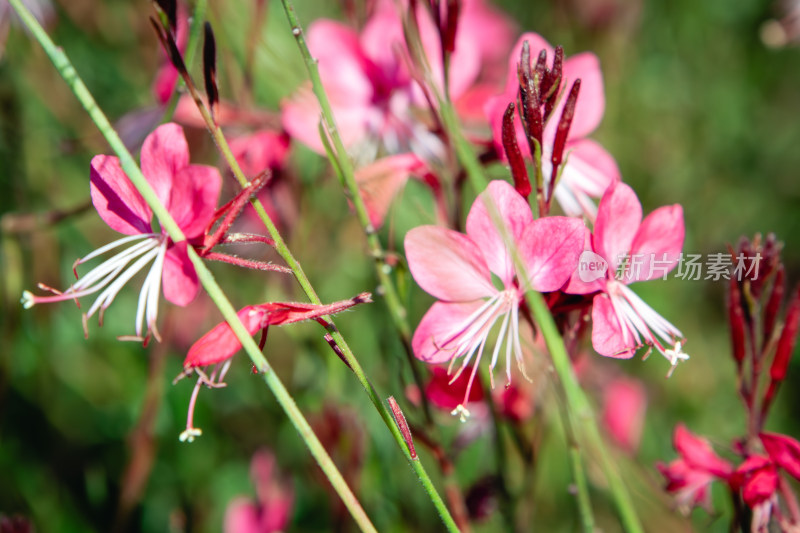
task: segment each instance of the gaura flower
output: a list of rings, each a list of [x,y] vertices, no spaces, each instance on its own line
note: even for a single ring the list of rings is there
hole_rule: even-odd
[[[413,337],[412,346],[416,357],[430,363],[454,362],[458,358],[464,358],[459,373],[470,364],[474,364],[470,379],[471,385],[491,331],[496,323],[500,323],[498,338],[491,357],[490,368],[495,368],[503,343],[506,348],[506,375],[510,383],[512,357],[524,374],[524,365],[520,334],[519,314],[524,293],[531,289],[543,292],[559,290],[575,269],[584,237],[584,225],[580,220],[566,217],[550,217],[534,220],[528,204],[506,181],[493,181],[474,203],[466,220],[466,234],[435,226],[423,226],[412,229],[405,238],[405,249],[412,276],[425,291],[438,299],[424,316]],[[525,268],[524,274],[518,271],[508,247],[496,228],[486,202],[493,203]],[[466,407],[456,410],[466,416]],[[469,385],[463,402],[469,398]]]
[[[727,481],[733,472],[733,467],[714,452],[708,441],[691,433],[682,423],[675,427],[673,438],[673,444],[680,457],[668,465],[658,464],[657,467],[665,477],[667,482],[666,490],[675,495],[678,508],[687,515],[693,506],[700,505],[710,511],[711,507],[710,484],[715,480]]]
[[[171,123],[160,126],[146,138],[141,153],[141,166],[143,174],[186,237],[186,241],[174,244],[164,231],[152,231],[152,211],[122,169],[118,157],[102,155],[95,156],[91,161],[90,184],[92,201],[100,216],[111,228],[127,236],[104,246],[77,261],[75,267],[123,246],[131,245],[94,268],[64,292],[42,287],[58,294],[51,296],[36,296],[26,290],[21,301],[27,309],[36,304],[78,299],[102,291],[84,316],[84,329],[88,319],[99,311],[101,325],[104,312],[124,285],[136,274],[152,263],[141,289],[135,323],[136,339],[147,342],[151,334],[159,338],[156,326],[159,296],[162,284],[165,299],[183,307],[193,300],[199,289],[197,275],[187,253],[187,247],[199,243],[214,214],[222,182],[219,172],[213,167],[189,164],[188,146],[180,126]]]
[[[600,355],[619,358],[630,358],[639,347],[645,345],[656,348],[671,364],[670,374],[679,362],[690,357],[681,351],[683,336],[679,330],[639,298],[627,285],[633,282],[650,280],[663,277],[676,266],[680,258],[684,237],[683,211],[679,204],[659,208],[642,220],[642,207],[633,190],[627,185],[620,182],[610,186],[601,199],[593,232],[586,237],[587,251],[581,257],[581,263],[564,291],[570,294],[587,294],[598,292],[593,298],[592,321],[592,345]],[[604,265],[602,269],[592,271],[585,267],[599,263]]]
[[[620,174],[615,160],[601,145],[586,137],[597,128],[603,116],[605,103],[602,75],[597,57],[591,53],[585,52],[566,59],[563,64],[562,87],[568,88],[577,78],[582,81],[564,152],[569,154],[559,180],[554,189],[554,195],[566,214],[572,216],[586,215],[592,221],[597,212],[593,198],[599,198],[610,185],[620,180]],[[520,84],[517,67],[524,41],[529,43],[531,58],[536,58],[541,50],[546,50],[548,59],[554,57],[554,50],[542,37],[534,33],[525,33],[518,41],[510,55],[506,87],[502,94],[488,100],[485,106],[485,112],[492,128],[495,145],[498,153],[505,157],[502,139],[503,116],[509,103],[516,102]],[[562,96],[558,105],[550,116],[543,133],[541,162],[544,180],[547,184],[554,178],[551,159],[558,123],[567,97]],[[515,123],[518,145],[524,157],[530,160],[532,155],[520,120],[518,116]]]
[[[230,366],[231,359],[242,346],[240,341],[227,322],[222,322],[213,328],[191,346],[184,362],[184,371],[176,378],[174,382],[195,373],[199,376],[191,397],[187,419],[187,426],[180,436],[180,440],[191,442],[203,432],[193,426],[193,411],[201,384],[211,388],[225,387],[224,378]],[[353,298],[325,305],[291,302],[272,302],[244,307],[236,314],[250,335],[262,332],[260,348],[264,347],[268,328],[308,320],[316,320],[324,324],[323,316],[335,314],[359,304],[371,302],[371,294],[362,293]],[[202,368],[214,365],[211,373],[207,374]]]
[[[409,71],[401,14],[393,2],[382,0],[376,3],[373,13],[360,33],[346,25],[330,20],[318,20],[309,27],[307,38],[310,51],[318,61],[321,79],[331,103],[339,132],[346,147],[357,155],[362,154],[357,160],[372,160],[381,148],[387,155],[412,151],[425,160],[441,156],[442,143],[430,130],[430,119],[420,116],[420,109],[429,106],[424,94]],[[502,15],[490,8],[481,0],[463,1],[458,26],[465,31],[458,31],[455,40],[455,49],[450,58],[449,91],[454,100],[468,92],[482,73],[483,67],[497,60],[508,48],[511,25]],[[283,123],[289,134],[323,155],[324,148],[318,133],[320,109],[310,88],[305,86],[283,105]],[[442,81],[441,47],[438,30],[426,9],[418,9],[416,14],[419,20],[422,43],[435,78]],[[485,38],[475,38],[478,27]]]
[[[307,41],[311,52],[318,61],[321,79],[327,93],[342,143],[355,161],[356,176],[374,227],[380,227],[389,205],[410,177],[420,177],[438,193],[440,184],[426,179],[426,167],[445,161],[445,146],[435,129],[430,98],[411,73],[401,14],[393,1],[379,0],[361,32],[335,21],[319,19],[308,28]],[[493,66],[510,48],[511,25],[503,15],[486,5],[483,0],[466,0],[461,4],[454,50],[449,59],[448,90],[463,116],[474,121],[495,85]],[[309,86],[305,85],[281,105],[283,126],[291,136],[322,155],[326,153],[319,135],[320,108]],[[416,14],[420,27],[420,38],[435,80],[442,84],[444,79],[439,31],[426,8],[418,8]],[[479,31],[483,38],[474,38]]]

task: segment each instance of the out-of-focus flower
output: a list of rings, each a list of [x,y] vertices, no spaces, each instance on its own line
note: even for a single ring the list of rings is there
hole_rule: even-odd
[[[412,344],[415,355],[422,360],[431,363],[442,363],[463,357],[460,373],[470,364],[474,365],[470,378],[471,385],[491,331],[497,322],[501,323],[496,345],[491,356],[490,367],[494,369],[504,343],[506,348],[506,375],[510,383],[512,356],[524,374],[524,364],[520,337],[519,308],[525,292],[531,289],[544,292],[558,290],[569,278],[576,266],[584,237],[584,225],[580,220],[564,217],[550,217],[534,220],[528,203],[505,181],[494,181],[475,201],[467,218],[465,235],[442,227],[423,226],[412,229],[406,236],[405,248],[410,270],[417,283],[428,293],[439,299],[424,316],[413,337]],[[525,274],[518,271],[506,242],[496,228],[487,203],[497,212],[525,267]],[[466,415],[466,408],[462,404],[457,410]],[[463,402],[469,397],[469,384]]]
[[[84,322],[98,311],[102,323],[102,315],[124,285],[148,264],[153,262],[141,289],[135,323],[136,339],[147,342],[151,333],[158,338],[156,326],[159,296],[162,285],[165,298],[176,305],[185,306],[193,300],[199,289],[197,275],[187,253],[187,246],[201,244],[206,229],[215,212],[222,181],[218,171],[213,167],[189,164],[189,151],[182,129],[177,124],[164,124],[145,139],[141,154],[141,166],[143,174],[186,237],[186,241],[174,244],[164,231],[152,232],[152,211],[122,169],[118,157],[99,155],[92,159],[90,180],[92,201],[102,219],[113,229],[128,236],[100,248],[76,262],[76,266],[125,245],[136,243],[94,268],[65,291],[51,296],[36,296],[27,291],[23,295],[23,304],[27,309],[35,304],[78,299],[102,290],[84,317]]]
[[[642,220],[642,207],[633,190],[627,185],[620,182],[609,187],[600,202],[593,233],[586,236],[587,250],[581,257],[581,263],[564,291],[571,294],[588,294],[599,291],[593,298],[592,323],[592,341],[594,349],[603,356],[629,359],[639,347],[645,345],[656,348],[671,364],[670,373],[679,362],[689,358],[681,349],[683,336],[680,331],[637,296],[627,285],[631,283],[664,277],[678,264],[684,240],[683,208],[677,204],[659,208]]]
[[[635,452],[638,448],[642,432],[647,403],[647,399],[644,387],[638,380],[627,378],[618,378],[607,385],[604,392],[604,403],[602,415],[603,424],[611,437],[621,448],[630,453]]]
[[[679,424],[674,431],[673,444],[680,457],[668,465],[658,464],[657,466],[666,479],[667,483],[666,490],[675,495],[678,508],[687,515],[693,506],[700,505],[711,511],[711,498],[710,485],[715,480],[727,481],[733,472],[733,467],[726,461],[720,458],[712,449],[708,441],[693,434],[687,430],[683,424]]]
[[[358,184],[382,174],[385,182],[376,200],[374,192],[367,190],[365,194],[373,226],[379,227],[391,201],[410,176],[419,177],[427,165],[440,164],[445,158],[445,145],[436,132],[429,91],[421,87],[409,68],[409,53],[404,39],[402,17],[395,2],[380,0],[361,32],[333,20],[318,20],[309,27],[307,41],[311,52],[318,61],[320,73],[343,144],[356,162]],[[473,122],[496,83],[491,80],[497,69],[491,68],[509,49],[512,34],[511,25],[506,18],[480,0],[465,0],[461,6],[454,50],[449,57],[448,89],[459,110]],[[283,125],[290,135],[321,154],[326,153],[319,135],[320,107],[310,87],[305,85],[283,104]],[[439,31],[426,8],[419,7],[415,14],[420,30],[420,38],[434,78],[441,88],[444,79]]]
[[[162,50],[163,54],[163,58],[161,64],[158,69],[153,83],[152,90],[158,103],[164,105],[168,103],[175,89],[178,79],[180,75],[178,71],[173,65],[168,56],[166,50]],[[175,43],[182,54],[185,50],[188,42],[189,24],[188,14],[182,3],[179,2],[176,15]]]
[[[560,177],[554,189],[554,194],[565,213],[571,216],[586,216],[593,220],[597,209],[592,198],[599,198],[611,184],[620,180],[619,170],[613,157],[600,145],[587,137],[599,124],[603,116],[605,104],[602,75],[597,57],[591,53],[585,52],[566,59],[563,64],[562,86],[580,79],[581,85],[565,148],[569,155]],[[488,100],[485,106],[485,112],[492,128],[495,145],[498,153],[505,157],[502,138],[503,118],[509,103],[516,102],[520,84],[517,65],[520,60],[523,43],[527,41],[533,59],[543,50],[547,52],[547,57],[554,57],[554,50],[542,37],[534,33],[528,33],[521,36],[510,55],[506,87],[503,93]],[[541,160],[543,177],[546,184],[554,179],[551,158],[560,117],[567,98],[562,96],[558,105],[550,115],[542,135]],[[515,124],[517,142],[523,155],[528,159],[533,158],[521,122],[518,118]]]
[[[276,460],[273,454],[265,449],[255,453],[251,462],[251,473],[257,496],[255,501],[246,497],[237,497],[230,502],[226,510],[223,529],[224,533],[268,533],[284,531],[288,525],[290,520],[294,501],[294,493],[292,487],[280,479],[276,467]]]

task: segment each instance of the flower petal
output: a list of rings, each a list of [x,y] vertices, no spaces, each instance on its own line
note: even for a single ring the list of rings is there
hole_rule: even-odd
[[[407,153],[381,158],[366,166],[359,169],[355,172],[355,178],[360,190],[369,215],[371,224],[376,228],[381,228],[392,201],[405,184],[413,170],[422,166],[422,162],[415,154]]]
[[[593,325],[592,334],[592,344],[596,352],[603,356],[624,359],[633,357],[635,350],[635,346],[625,342],[625,337],[621,329],[620,324],[609,297],[602,293],[593,297],[592,321]]]
[[[519,246],[524,231],[533,221],[533,217],[530,207],[520,194],[509,183],[499,180],[491,182],[485,191],[476,199],[471,208],[466,221],[466,232],[470,239],[477,244],[491,271],[500,277],[506,287],[511,286],[515,273],[513,263],[507,247],[496,227],[492,216],[485,203],[491,201],[496,208],[500,220],[506,227],[513,242]]]
[[[308,46],[319,65],[320,75],[328,95],[334,103],[340,100],[356,102],[368,102],[372,97],[374,91],[371,76],[374,67],[364,53],[355,30],[341,23],[330,20],[322,19],[312,23],[308,30]]]
[[[679,424],[675,429],[673,440],[674,446],[676,450],[687,462],[692,468],[704,470],[723,479],[730,475],[733,470],[732,466],[726,461],[720,458],[713,450],[709,442],[705,439],[697,436],[690,432],[683,424]]]
[[[222,184],[222,177],[216,168],[203,165],[190,165],[177,172],[174,182],[169,209],[170,213],[187,238],[191,240],[203,234],[215,212]]]
[[[602,74],[597,56],[592,53],[584,52],[566,59],[564,63],[562,87],[568,91],[575,80],[581,79],[581,87],[569,133],[569,139],[579,139],[588,135],[595,130],[601,121],[604,113],[605,101]],[[566,98],[562,98],[562,102],[550,122],[555,126],[560,118],[562,108]]]
[[[548,292],[560,289],[576,271],[579,257],[583,251],[586,228],[580,219],[557,216],[536,219],[529,224],[520,240],[520,254],[526,268],[530,286],[539,292]]]
[[[434,303],[422,319],[415,332],[412,341],[412,347],[414,354],[418,359],[430,363],[442,363],[447,362],[453,357],[453,352],[442,346],[457,336],[459,332],[463,330],[464,321],[469,318],[471,314],[481,307],[481,301],[467,303],[450,303],[438,302]]]
[[[213,328],[190,347],[183,365],[185,369],[208,366],[225,360],[233,356],[241,347],[241,343],[227,322],[222,322]],[[258,306],[246,306],[239,311],[237,315],[251,336],[264,327],[265,310]]]
[[[480,249],[469,237],[455,231],[435,226],[420,226],[409,231],[405,239],[405,249],[410,271],[418,284],[428,293],[441,300],[456,302],[470,301],[493,295],[498,290],[491,284],[491,275]]]
[[[642,210],[641,205],[632,188],[624,183],[619,182],[609,187],[603,196],[598,207],[598,213],[594,228],[593,247],[596,252],[608,261],[611,277],[615,274],[620,263],[629,252],[642,220]]]
[[[800,480],[800,442],[785,435],[770,433],[761,433],[760,437],[765,449],[772,460],[796,479]]]
[[[118,158],[113,156],[99,155],[92,158],[90,173],[90,192],[93,204],[101,218],[114,230],[127,235],[133,235],[152,232],[151,222],[152,212],[146,203],[122,169]]]
[[[195,298],[199,290],[199,284],[196,272],[188,256],[186,241],[182,241],[168,248],[165,258],[162,276],[162,288],[166,299],[175,305],[186,306]]]
[[[645,218],[640,227],[632,244],[631,252],[632,264],[638,267],[638,275],[624,276],[626,282],[637,281],[643,281],[663,277],[677,265],[682,251],[685,233],[682,207],[676,204],[671,206],[665,206],[655,210]]]
[[[174,123],[168,123],[160,126],[144,140],[141,155],[141,168],[145,177],[156,193],[160,201],[170,210],[172,200],[172,191],[176,184],[174,183],[176,174],[189,164],[189,149],[182,128]]]

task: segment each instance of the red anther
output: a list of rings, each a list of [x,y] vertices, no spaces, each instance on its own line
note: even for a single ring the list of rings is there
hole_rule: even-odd
[[[413,460],[417,459],[417,454],[414,447],[412,435],[404,415],[402,411],[393,396],[389,396],[388,401],[389,405],[396,423],[408,447],[411,459]]]
[[[781,381],[785,378],[794,349],[796,342],[798,330],[800,326],[800,290],[795,290],[795,294],[790,303],[787,311],[784,325],[770,370],[770,376],[773,381]]]
[[[573,84],[565,103],[557,129],[553,146],[552,160],[552,174],[550,182],[550,186],[551,192],[555,185],[555,179],[559,167],[563,160],[564,151],[569,132],[574,115],[578,96],[580,91],[581,80],[577,79]]]
[[[516,131],[514,124],[514,104],[510,103],[507,108],[503,118],[502,137],[503,146],[510,166],[515,188],[523,197],[527,199],[531,192],[531,187],[525,163],[517,142]]]

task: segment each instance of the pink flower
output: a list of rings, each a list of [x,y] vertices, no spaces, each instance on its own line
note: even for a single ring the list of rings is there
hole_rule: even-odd
[[[224,533],[268,533],[284,531],[289,523],[294,501],[294,494],[292,489],[279,479],[276,470],[276,460],[272,453],[266,450],[261,450],[253,455],[251,466],[251,474],[256,490],[257,497],[255,502],[245,497],[238,497],[231,501],[226,510],[223,529]]]
[[[141,153],[141,168],[147,180],[188,239],[175,245],[164,231],[154,232],[152,228],[152,211],[122,170],[118,157],[99,155],[92,158],[90,182],[92,201],[100,216],[111,228],[128,236],[100,248],[76,262],[76,266],[121,246],[136,243],[94,268],[65,291],[52,296],[36,296],[25,290],[22,301],[26,308],[41,303],[77,299],[103,290],[85,315],[84,321],[99,311],[101,323],[103,313],[126,283],[148,264],[152,263],[141,290],[136,317],[136,339],[147,341],[152,332],[158,339],[156,324],[159,294],[162,284],[165,298],[176,305],[185,306],[193,300],[199,289],[196,273],[187,253],[187,246],[199,243],[214,214],[222,182],[218,171],[212,167],[189,164],[188,148],[182,129],[177,124],[164,124],[146,138]],[[143,323],[148,327],[143,336]]]
[[[408,69],[409,58],[403,34],[402,19],[394,1],[380,0],[360,33],[344,24],[329,20],[318,20],[311,25],[307,34],[309,47],[319,64],[320,74],[344,145],[355,161],[359,184],[373,176],[383,174],[386,179],[378,196],[366,190],[365,199],[373,226],[380,227],[389,205],[408,179],[424,170],[423,166],[443,162],[446,156],[444,143],[432,128],[434,124],[429,100]],[[490,92],[487,87],[494,87],[492,67],[510,48],[511,24],[498,12],[487,6],[483,0],[467,0],[462,2],[455,42],[455,49],[450,58],[448,87],[450,95],[464,114],[471,118],[478,114]],[[319,136],[320,107],[310,88],[306,84],[283,104],[282,122],[288,133],[320,154],[326,153]],[[439,32],[427,9],[419,8],[416,14],[420,24],[421,40],[435,79],[442,85],[444,79]],[[439,183],[431,183],[435,193]],[[480,32],[482,39],[474,38]]]
[[[565,149],[569,154],[565,167],[554,190],[554,194],[565,213],[571,216],[585,215],[593,220],[597,210],[592,198],[599,198],[610,185],[620,180],[620,174],[615,160],[602,146],[586,137],[597,128],[603,116],[605,103],[602,75],[597,57],[587,51],[565,60],[563,66],[562,87],[567,87],[577,79],[581,80],[580,90]],[[542,37],[534,33],[527,33],[520,37],[509,58],[509,67],[505,91],[487,102],[485,111],[492,128],[495,145],[498,153],[505,157],[502,141],[502,126],[504,113],[509,103],[516,102],[519,89],[519,81],[517,67],[524,41],[529,42],[531,58],[534,63],[540,51],[545,49],[549,62],[554,56],[554,50]],[[558,106],[552,113],[543,133],[542,154],[542,170],[546,184],[553,178],[551,158],[557,125],[567,96],[563,96]],[[531,160],[530,149],[518,117],[515,123],[518,144],[524,156]]]
[[[647,399],[644,387],[640,381],[627,378],[618,378],[611,382],[605,389],[605,394],[602,420],[605,427],[612,439],[627,452],[632,453],[638,449],[643,427],[644,419],[647,403]]]
[[[569,278],[575,268],[583,239],[584,227],[580,220],[563,217],[550,217],[534,220],[528,204],[506,181],[493,181],[474,203],[466,221],[466,235],[437,226],[423,226],[412,229],[405,238],[405,247],[410,271],[417,282],[426,292],[439,299],[424,316],[413,337],[412,344],[415,355],[421,360],[431,363],[442,363],[464,357],[460,372],[470,364],[477,365],[481,358],[491,330],[499,320],[500,324],[497,342],[491,357],[490,368],[495,368],[503,343],[506,347],[506,372],[509,383],[512,356],[524,373],[524,364],[520,339],[519,308],[525,292],[531,289],[544,292],[558,290]],[[508,247],[498,232],[486,206],[486,202],[494,204],[525,267],[525,274],[517,270]],[[476,374],[473,367],[470,384]],[[459,410],[466,414],[463,404]]]
[[[199,376],[192,394],[188,411],[186,428],[179,436],[180,442],[192,442],[194,438],[202,435],[202,430],[193,426],[193,412],[201,384],[212,388],[225,387],[224,378],[230,366],[231,358],[243,346],[227,322],[222,322],[213,328],[191,346],[183,365],[185,370],[176,378],[175,382],[196,372]],[[264,347],[268,326],[278,326],[308,320],[315,320],[325,323],[321,317],[338,313],[358,304],[371,302],[371,294],[362,293],[353,298],[325,305],[290,302],[271,302],[263,304],[246,306],[236,314],[250,335],[262,331],[260,347]],[[208,375],[201,369],[215,364],[213,371]]]
[[[599,291],[593,298],[592,323],[592,342],[595,350],[602,355],[619,358],[630,358],[639,347],[646,345],[656,348],[672,365],[670,373],[679,362],[689,357],[681,351],[681,332],[638,297],[627,285],[633,282],[665,277],[678,263],[684,239],[684,225],[681,205],[660,207],[642,220],[642,208],[632,188],[620,182],[609,187],[600,201],[593,234],[587,234],[587,250],[581,257],[581,263],[564,292],[571,294],[588,294]],[[674,343],[674,348],[665,348],[664,342]]]
[[[423,94],[408,70],[401,15],[392,1],[379,1],[360,34],[343,24],[329,20],[318,20],[311,25],[307,33],[309,48],[319,63],[320,74],[345,146],[354,151],[357,160],[371,160],[380,149],[390,154],[412,151],[424,159],[441,158],[444,146],[415,109],[428,105]],[[449,90],[453,99],[457,99],[471,88],[481,73],[483,61],[490,62],[506,51],[512,26],[501,16],[478,0],[468,0],[463,3],[459,25],[466,30],[457,32],[454,52],[450,61]],[[321,154],[325,151],[318,134],[319,107],[309,87],[304,87],[283,105],[283,124],[291,135]],[[422,43],[436,79],[442,80],[441,48],[438,31],[426,9],[418,9],[417,14],[420,24]],[[487,31],[481,39],[474,38],[477,28]]]
[[[675,429],[673,440],[674,446],[680,457],[668,465],[658,464],[658,468],[667,480],[666,491],[675,494],[678,507],[687,514],[695,505],[700,505],[711,511],[711,501],[710,484],[716,479],[727,481],[733,472],[732,466],[715,454],[707,440],[696,436],[687,430],[683,424],[679,424]]]

